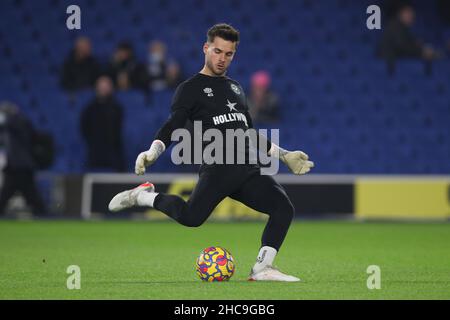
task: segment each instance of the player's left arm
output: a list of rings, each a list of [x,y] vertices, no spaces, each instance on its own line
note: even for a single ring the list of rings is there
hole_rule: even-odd
[[[284,163],[285,163],[292,173],[299,175],[305,174],[309,172],[314,166],[314,162],[310,161],[308,155],[304,152],[299,150],[293,151],[289,151],[284,149],[272,142],[266,137],[258,133],[257,138],[258,140],[256,144],[259,151],[263,151],[258,147],[266,145],[266,149],[264,150],[268,155],[280,159]],[[247,110],[246,116],[249,128],[253,128],[251,117]]]
[[[298,150],[294,151],[288,151],[273,143],[272,144],[269,150],[268,154],[279,159],[284,163],[285,163],[292,173],[299,175],[305,174],[309,172],[314,166],[314,162],[310,161],[308,155],[302,151]]]

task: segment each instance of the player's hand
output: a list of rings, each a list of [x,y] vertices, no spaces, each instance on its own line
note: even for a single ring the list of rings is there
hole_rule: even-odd
[[[314,166],[314,164],[311,160],[310,162],[307,154],[301,151],[287,151],[281,158],[281,159],[288,167],[292,173],[299,175],[305,174],[309,172]]]
[[[152,164],[156,161],[156,158],[154,154],[150,153],[150,151],[144,151],[146,152],[141,152],[138,156],[136,160],[135,167],[135,173],[138,175],[142,175],[145,173],[146,167],[151,165]]]
[[[165,146],[163,142],[159,140],[155,140],[152,144],[149,150],[140,153],[137,158],[136,160],[135,167],[135,173],[138,175],[143,175],[145,172],[147,167],[153,164],[165,149]]]

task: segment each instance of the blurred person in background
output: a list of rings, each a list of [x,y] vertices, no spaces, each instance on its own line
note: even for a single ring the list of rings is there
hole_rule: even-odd
[[[74,91],[93,87],[97,78],[99,77],[101,68],[98,62],[92,54],[92,49],[90,40],[86,37],[79,37],[76,41],[73,49],[67,58],[63,66],[61,77],[61,84],[63,88],[69,91]]]
[[[438,11],[443,21],[449,26],[450,26],[450,1],[446,0],[439,0],[437,1]]]
[[[449,30],[450,24],[450,1],[446,0],[438,0],[437,3],[438,7],[438,11],[447,28],[447,39],[443,40],[445,41],[444,46],[445,46],[446,54],[448,57],[450,54],[450,28]]]
[[[44,203],[39,193],[35,180],[35,173],[37,166],[34,157],[34,139],[35,131],[30,120],[19,110],[18,106],[9,102],[2,102],[0,105],[0,147],[2,150],[2,156],[3,182],[0,194],[0,215],[4,215],[6,209],[9,201],[17,191],[21,193],[35,216],[42,216],[46,214]]]
[[[279,101],[278,97],[271,89],[271,78],[268,72],[264,71],[259,71],[254,73],[251,77],[250,92],[248,100],[249,106],[249,111],[255,123],[275,123],[279,121]]]
[[[181,74],[179,65],[175,61],[167,59],[167,50],[166,46],[163,42],[159,41],[152,41],[149,46],[147,69],[150,79],[150,86],[152,90],[156,91],[163,90],[167,88],[176,88],[181,81]]]
[[[436,59],[439,58],[440,54],[432,48],[421,41],[413,34],[411,29],[415,22],[416,17],[414,8],[408,4],[403,4],[398,8],[397,12],[390,20],[383,34],[379,45],[378,52],[378,56],[386,60],[388,71],[391,75],[395,73],[395,60],[408,58],[419,59],[423,60],[425,63],[425,70],[427,74],[431,73],[431,62]]]
[[[122,135],[122,128],[123,114],[122,107],[113,96],[114,90],[113,84],[110,78],[106,76],[102,76],[97,80],[96,87],[96,96],[83,111],[81,115],[81,132],[87,146],[87,166],[88,170],[97,171],[113,171],[120,172],[124,170]]]
[[[134,50],[132,46],[129,42],[124,41],[119,43],[114,53],[111,61],[107,69],[107,74],[112,80],[118,90],[139,89],[147,91],[149,79],[145,69],[145,66],[137,61],[134,54]]]

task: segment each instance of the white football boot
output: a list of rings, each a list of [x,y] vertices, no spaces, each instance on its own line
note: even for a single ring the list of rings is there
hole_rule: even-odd
[[[137,205],[137,197],[140,192],[155,192],[155,188],[153,184],[149,182],[146,182],[133,189],[124,191],[119,193],[115,196],[113,198],[110,202],[108,207],[110,211],[115,212],[128,208],[132,207]]]
[[[289,275],[283,273],[276,268],[272,266],[266,266],[260,271],[254,274],[253,269],[250,275],[248,280],[251,281],[277,281],[292,282],[296,282],[300,281],[300,279],[296,277]]]

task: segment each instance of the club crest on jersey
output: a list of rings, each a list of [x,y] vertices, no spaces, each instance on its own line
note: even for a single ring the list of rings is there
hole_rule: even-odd
[[[212,97],[214,96],[213,91],[211,88],[207,87],[203,89],[203,91],[206,95],[207,94],[208,97]]]
[[[240,95],[241,92],[239,88],[235,84],[231,84],[231,89],[238,95]]]

